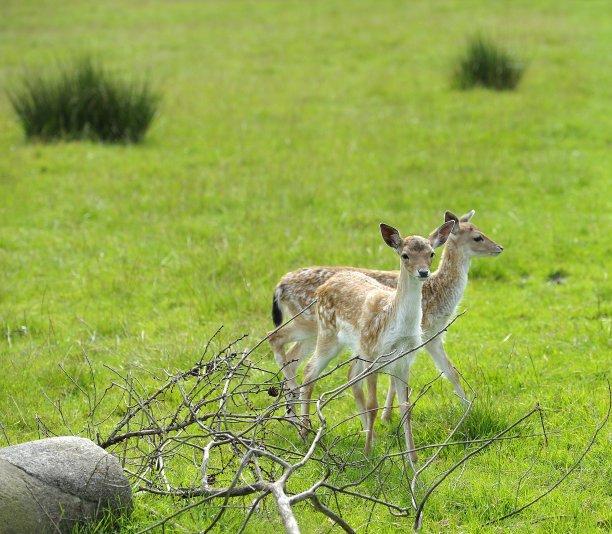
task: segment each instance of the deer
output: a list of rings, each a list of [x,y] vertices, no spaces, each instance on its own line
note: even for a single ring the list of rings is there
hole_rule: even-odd
[[[272,314],[275,327],[281,326],[284,317],[296,316],[294,320],[280,329],[268,333],[268,339],[278,365],[282,370],[289,391],[287,396],[290,401],[294,400],[299,387],[297,376],[300,365],[314,350],[317,332],[317,324],[315,310],[306,306],[314,302],[317,288],[339,272],[349,271],[361,273],[392,289],[397,287],[400,271],[384,271],[363,269],[352,267],[319,267],[315,266],[296,270],[285,274],[276,285],[273,298]],[[437,270],[422,284],[422,328],[426,339],[437,333],[447,325],[462,297],[466,287],[471,261],[474,257],[498,256],[504,249],[488,237],[475,225],[470,222],[476,211],[472,210],[460,217],[449,211],[445,212],[444,222],[455,221],[455,225],[447,242]],[[457,372],[444,350],[443,337],[438,335],[424,347],[443,374],[452,384],[458,396],[464,400],[465,395]],[[386,422],[390,421],[395,392],[393,379],[391,379],[382,419]],[[354,384],[353,391],[361,411],[365,429],[365,422],[363,390],[359,393],[360,384]],[[288,416],[296,422],[297,417],[291,403],[288,405]],[[368,392],[372,389],[375,400],[376,384],[369,382]],[[348,377],[356,376],[356,369],[352,364]],[[285,346],[293,342],[293,346],[286,353]]]
[[[497,256],[502,253],[503,247],[486,236],[473,224],[469,222],[474,214],[473,210],[459,218],[449,211],[445,212],[445,220],[455,220],[456,224],[444,249],[438,268],[423,285],[422,306],[422,329],[423,341],[431,339],[424,347],[430,355],[441,372],[452,384],[457,395],[465,401],[465,395],[458,373],[445,352],[443,332],[455,311],[466,289],[472,257]],[[352,384],[352,390],[360,412],[365,430],[369,414],[373,414],[375,420],[378,409],[376,393],[377,380],[375,374],[366,377],[368,400],[364,397],[361,381],[357,381]],[[394,381],[391,379],[382,415],[383,422],[390,422],[395,394]],[[356,360],[351,363],[348,375],[349,381],[353,380],[363,368],[363,364]]]
[[[445,244],[456,222],[448,220],[430,234],[428,238],[414,235],[402,238],[396,229],[384,223],[379,224],[384,242],[400,256],[400,271],[396,289],[391,289],[362,272],[346,271],[337,273],[318,288],[316,294],[317,339],[314,353],[304,367],[300,399],[302,406],[302,427],[300,434],[305,438],[310,426],[309,414],[311,398],[315,381],[325,367],[346,347],[350,348],[367,362],[379,362],[387,360],[386,371],[393,376],[404,425],[404,432],[409,458],[413,463],[417,460],[412,434],[409,398],[409,374],[416,353],[410,351],[420,344],[422,312],[421,304],[422,284],[430,275],[430,268],[435,249]],[[371,446],[374,417],[369,417],[366,435],[366,449]],[[393,355],[402,357],[392,359]]]
[[[297,417],[293,403],[297,401],[297,393],[300,388],[297,378],[299,367],[314,352],[317,335],[317,322],[315,308],[311,307],[316,302],[316,291],[324,283],[336,274],[349,271],[361,273],[391,288],[396,288],[399,277],[399,271],[392,272],[346,267],[313,266],[286,273],[278,283],[274,292],[272,314],[276,329],[267,333],[267,337],[276,361],[282,372],[287,386],[287,416],[296,423]],[[292,322],[282,325],[284,317],[293,317]],[[286,352],[285,345],[294,342],[293,346]]]

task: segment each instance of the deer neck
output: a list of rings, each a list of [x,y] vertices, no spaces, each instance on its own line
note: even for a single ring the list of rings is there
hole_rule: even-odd
[[[432,319],[443,318],[451,315],[460,301],[467,285],[469,271],[471,264],[471,258],[461,250],[452,237],[446,243],[438,268],[425,283],[423,290],[423,311],[425,328]]]
[[[471,264],[471,260],[470,256],[464,253],[451,236],[448,241],[446,247],[444,248],[440,263],[437,270],[432,275],[433,280],[443,285],[453,285],[461,287],[462,294],[467,284],[468,275]]]
[[[417,280],[408,274],[407,270],[402,267],[392,307],[393,322],[404,330],[411,336],[413,331],[419,332],[422,314],[421,307],[421,297],[423,282]]]

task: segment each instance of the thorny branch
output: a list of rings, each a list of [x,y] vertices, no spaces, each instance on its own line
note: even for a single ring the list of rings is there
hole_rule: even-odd
[[[182,499],[185,505],[139,532],[144,533],[173,523],[174,518],[199,507],[206,507],[206,524],[197,527],[209,533],[229,510],[242,510],[240,533],[257,514],[267,513],[267,502],[272,500],[287,534],[299,534],[299,526],[294,511],[296,505],[306,502],[345,532],[353,533],[358,529],[344,513],[360,501],[371,516],[376,511],[412,521],[415,530],[421,529],[426,502],[450,475],[492,444],[518,439],[547,439],[556,433],[544,428],[544,415],[539,405],[493,437],[460,440],[454,439],[476,400],[476,390],[464,379],[471,393],[463,412],[441,443],[425,444],[415,449],[431,453],[420,467],[408,468],[401,424],[376,446],[377,454],[367,457],[362,453],[364,442],[357,413],[328,425],[328,408],[339,403],[353,383],[381,370],[395,358],[401,358],[405,354],[389,355],[368,364],[363,372],[352,381],[322,393],[316,403],[318,427],[309,446],[305,446],[291,421],[284,416],[289,401],[286,386],[278,370],[270,371],[266,353],[256,356],[255,350],[266,338],[249,349],[239,349],[244,336],[215,351],[211,348],[218,343],[220,328],[208,341],[201,357],[187,371],[126,373],[108,367],[115,379],[100,395],[94,383],[93,397],[62,369],[81,394],[85,396],[89,412],[85,428],[81,432],[118,457],[136,492]],[[610,415],[610,405],[605,419],[598,425],[590,443],[571,469],[538,498],[487,524],[518,514],[554,490],[584,459]],[[442,472],[436,472],[436,460],[443,451],[458,446],[465,450],[456,463]],[[526,421],[538,413],[543,432],[524,432]],[[415,397],[413,407],[430,392],[433,381],[424,385]],[[66,428],[70,429],[60,402],[50,399]],[[51,429],[37,416],[39,432],[44,435],[52,434]],[[324,384],[325,376],[340,371],[346,361],[319,378]],[[528,470],[518,481],[517,492],[528,474]],[[95,379],[90,361],[84,354],[95,384]],[[443,333],[457,318],[452,322],[434,337]],[[4,427],[0,428],[8,443]],[[520,432],[507,435],[519,427]]]

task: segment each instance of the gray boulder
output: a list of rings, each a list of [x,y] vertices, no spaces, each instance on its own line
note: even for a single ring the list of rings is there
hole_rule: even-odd
[[[57,437],[0,448],[0,534],[23,534],[68,531],[77,523],[97,519],[107,512],[118,514],[129,510],[131,506],[131,487],[117,459],[87,439],[75,437]]]

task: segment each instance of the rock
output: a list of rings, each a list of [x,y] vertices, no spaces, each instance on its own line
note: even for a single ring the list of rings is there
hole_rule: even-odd
[[[35,534],[48,532],[69,531],[76,523],[99,518],[107,512],[118,514],[129,509],[131,505],[131,487],[117,459],[87,439],[75,437],[57,437],[0,448],[0,534]]]

